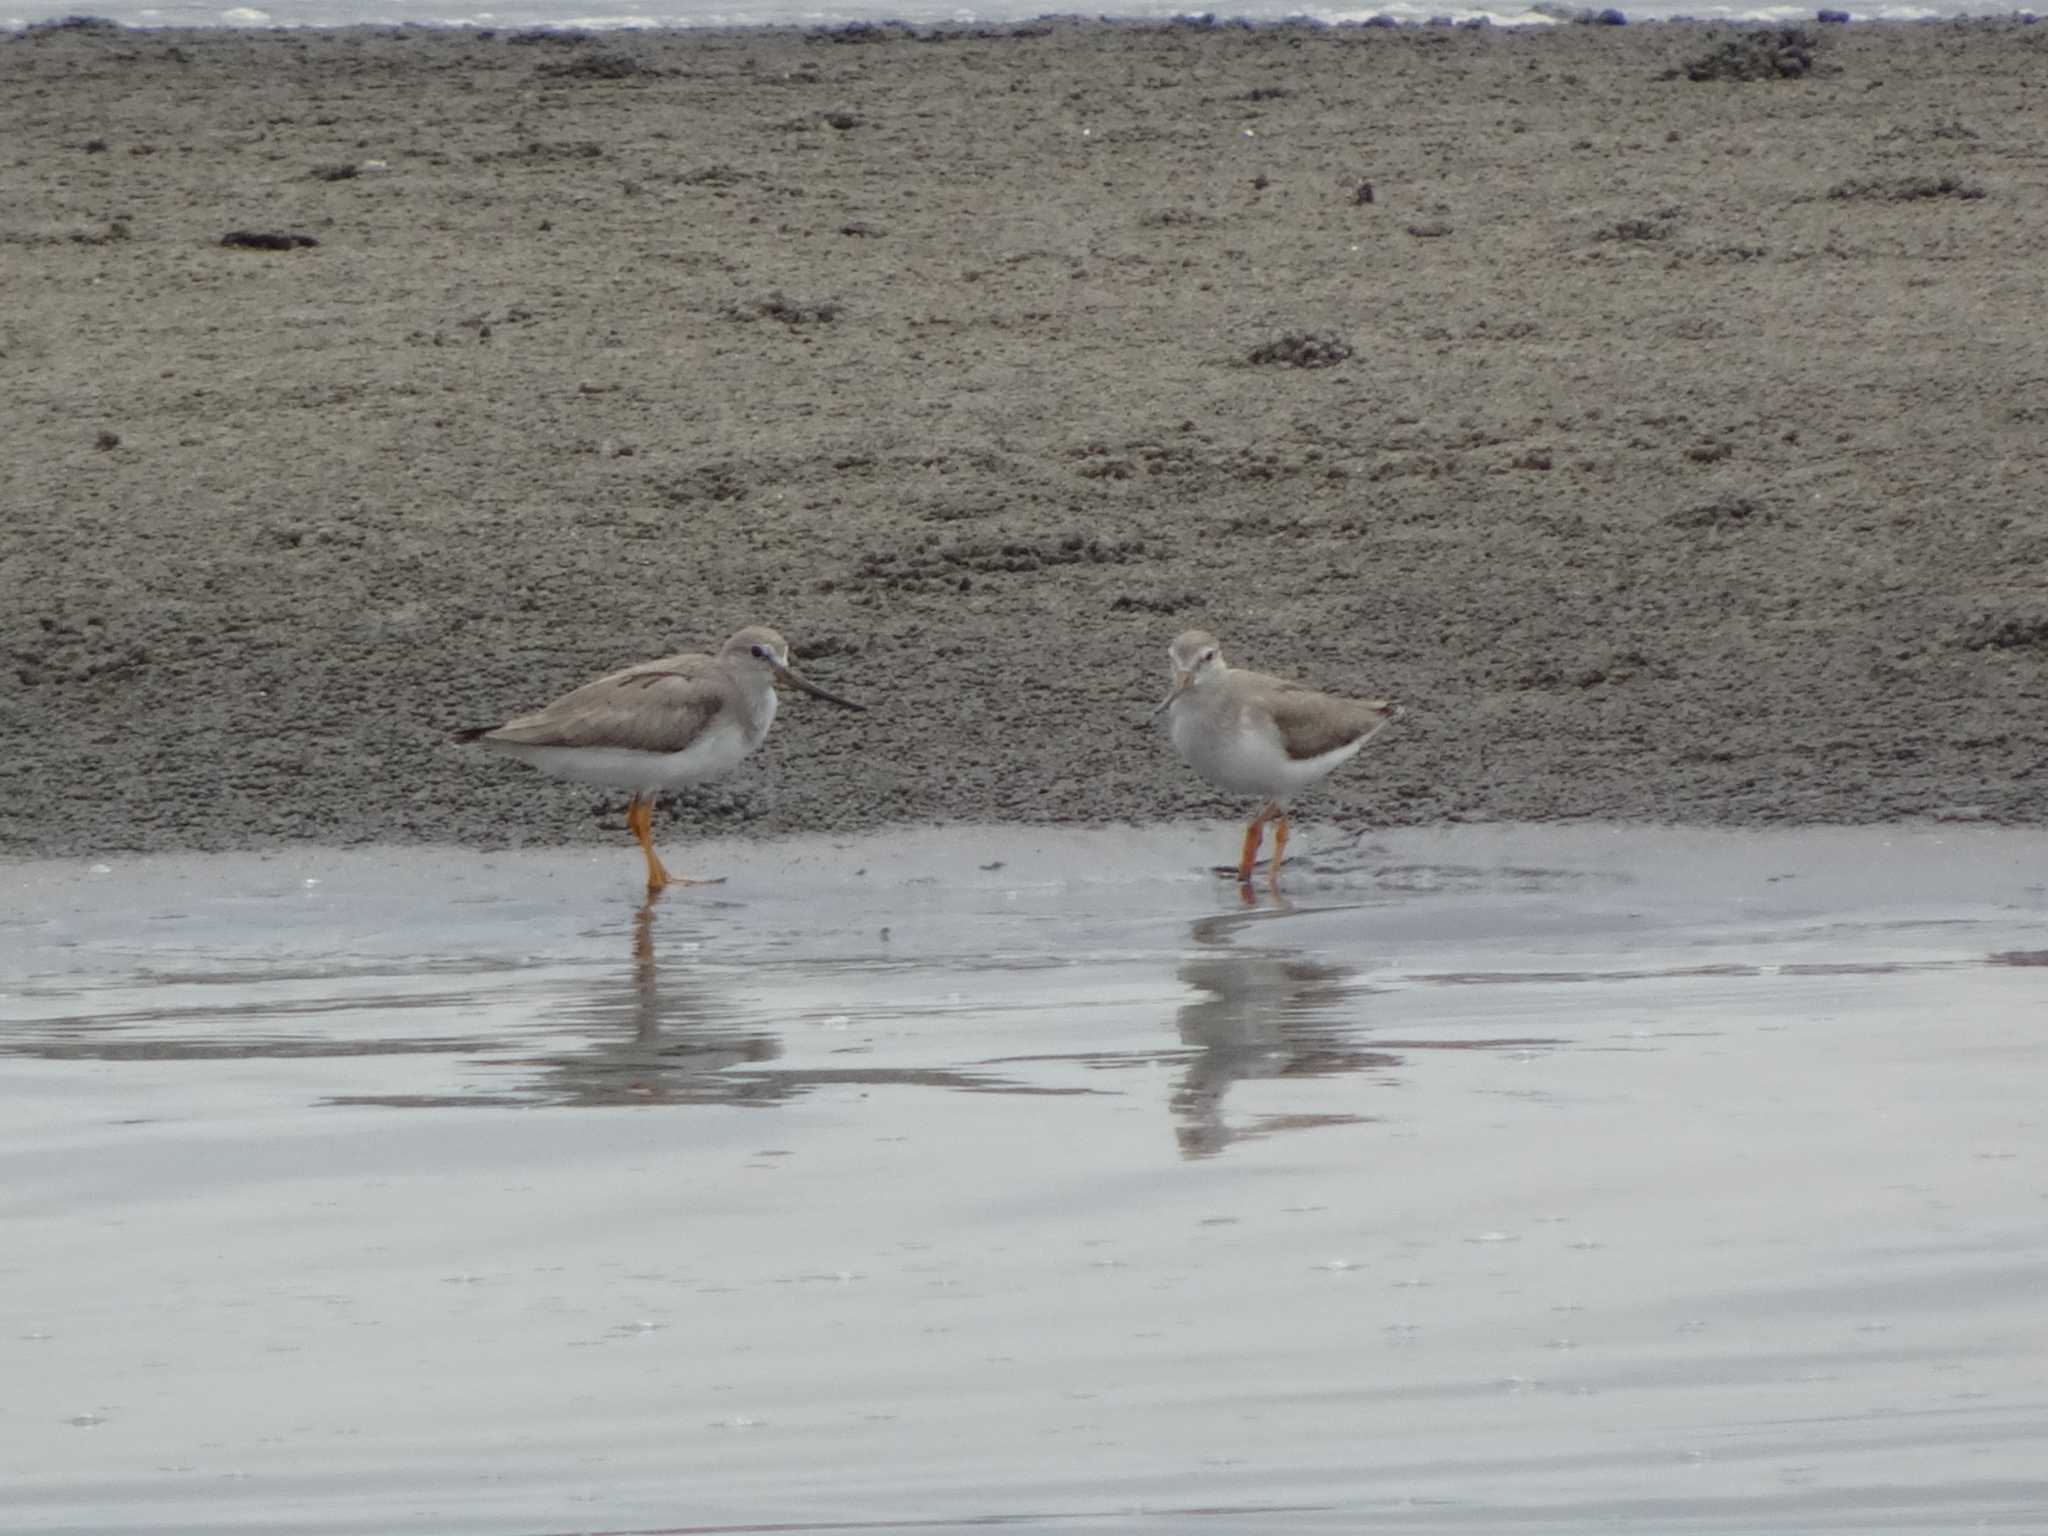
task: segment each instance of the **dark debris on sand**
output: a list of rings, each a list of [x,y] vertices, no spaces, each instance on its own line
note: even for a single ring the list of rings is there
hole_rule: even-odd
[[[1801,27],[1765,28],[1746,30],[1686,62],[1680,69],[1665,72],[1664,79],[1682,77],[1695,82],[1726,82],[1748,83],[1805,78],[1816,71],[1816,56],[1822,45],[1816,35]]]
[[[1248,355],[1247,361],[1254,365],[1283,365],[1304,369],[1318,369],[1336,366],[1353,356],[1351,345],[1333,334],[1288,333],[1255,347]]]

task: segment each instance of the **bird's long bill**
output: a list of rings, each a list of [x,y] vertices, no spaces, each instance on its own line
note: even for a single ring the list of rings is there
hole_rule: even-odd
[[[779,679],[807,693],[849,709],[864,710],[866,706],[831,692],[809,681],[787,666],[770,662],[774,672]]]
[[[1192,672],[1176,671],[1174,682],[1167,696],[1157,705],[1152,713],[1154,717],[1166,710],[1180,693],[1192,683]]]

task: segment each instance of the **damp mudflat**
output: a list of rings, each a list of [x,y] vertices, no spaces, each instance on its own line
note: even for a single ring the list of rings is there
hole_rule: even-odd
[[[0,1526],[11,1532],[570,1532],[1017,1528],[1046,1531],[2039,1530],[2048,1432],[2048,837],[1953,829],[1742,834],[1474,828],[1348,841],[1304,831],[1287,901],[1241,899],[1200,866],[1235,847],[1229,827],[1131,831],[948,830],[843,841],[667,845],[675,868],[729,877],[643,906],[630,845],[567,852],[327,851],[8,866],[0,931]]]

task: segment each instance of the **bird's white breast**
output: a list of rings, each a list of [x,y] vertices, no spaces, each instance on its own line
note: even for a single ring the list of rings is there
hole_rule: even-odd
[[[577,747],[501,744],[494,749],[555,777],[578,783],[650,792],[711,779],[730,771],[750,753],[759,738],[750,741],[738,728],[722,724],[700,735],[683,752],[661,753],[614,747]]]
[[[1204,690],[1190,689],[1178,696],[1168,711],[1169,737],[1184,761],[1205,779],[1230,792],[1284,800],[1315,783],[1358,752],[1362,739],[1307,760],[1289,758],[1277,726],[1264,710],[1224,693],[1212,698],[1200,696]]]

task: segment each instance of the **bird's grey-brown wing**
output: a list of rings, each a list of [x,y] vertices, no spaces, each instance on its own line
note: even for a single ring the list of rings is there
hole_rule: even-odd
[[[706,729],[724,701],[708,655],[687,653],[635,665],[585,684],[535,712],[517,718],[478,738],[485,745],[568,747],[604,747],[660,753],[681,751]]]
[[[1368,737],[1387,723],[1386,701],[1357,701],[1334,696],[1278,679],[1263,679],[1258,699],[1273,719],[1288,757],[1296,761],[1310,760]]]

